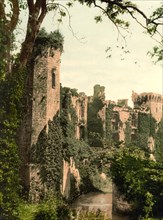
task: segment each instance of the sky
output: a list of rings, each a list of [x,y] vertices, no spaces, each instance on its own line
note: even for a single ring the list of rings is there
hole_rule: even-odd
[[[155,65],[147,53],[157,43],[152,39],[151,39],[137,23],[130,18],[131,26],[129,32],[121,30],[125,36],[126,41],[119,35],[114,25],[106,18],[101,23],[95,24],[94,16],[99,15],[100,11],[93,8],[89,8],[76,3],[69,11],[71,18],[70,23],[74,33],[70,29],[68,16],[63,19],[63,23],[59,25],[56,21],[56,16],[53,14],[48,15],[43,23],[43,25],[48,32],[59,29],[64,37],[64,51],[61,57],[61,80],[62,86],[64,86],[78,89],[78,92],[84,92],[88,95],[93,95],[93,86],[96,84],[100,84],[101,86],[105,86],[105,91],[106,99],[117,101],[117,99],[129,99],[129,105],[132,106],[131,96],[132,94],[132,90],[138,93],[145,92],[152,92],[162,94],[163,88],[162,83],[163,67],[159,64]],[[163,1],[157,0],[141,0],[135,2],[148,14],[155,8]],[[65,5],[67,1],[65,0],[60,0],[61,4]],[[108,47],[108,52],[105,51]]]

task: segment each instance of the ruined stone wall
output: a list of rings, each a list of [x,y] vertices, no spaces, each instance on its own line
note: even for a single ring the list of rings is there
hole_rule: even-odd
[[[98,114],[100,117],[102,121],[103,125],[103,128],[105,132],[106,126],[106,104],[104,104],[104,106],[98,113]]]
[[[44,53],[36,57],[35,60],[33,72],[33,88],[32,105],[32,109],[31,113],[32,117],[31,126],[32,133],[31,134],[31,141],[29,144],[28,148],[34,147],[32,146],[37,143],[40,134],[42,130],[43,130],[45,126],[48,133],[48,120],[52,121],[54,116],[59,112],[60,104],[60,57],[61,53],[59,49],[55,50],[52,48],[48,48]],[[43,185],[42,185],[40,177],[38,168],[30,163],[29,166],[29,180],[30,190],[29,195],[31,200],[39,200],[39,192],[45,190]]]
[[[47,59],[44,55],[43,57],[37,57],[37,59],[35,61],[35,65],[33,75],[33,95],[32,100],[33,98],[32,107],[32,130],[31,145],[36,143],[38,138],[39,134],[46,124],[46,120],[47,108],[46,110],[47,102],[47,80],[48,70],[47,68],[48,64]]]
[[[37,57],[35,63],[33,79],[33,95],[32,116],[32,130],[31,145],[36,143],[39,135],[43,128],[47,125],[49,120],[53,121],[53,118],[59,110],[60,106],[60,54],[61,54],[59,50],[49,49],[48,50],[46,55]]]
[[[108,108],[113,105],[113,109],[111,113],[110,111],[109,121],[110,119],[110,132],[112,133],[112,137],[114,141],[118,142],[119,141],[125,141],[125,137],[126,123],[130,121],[132,111],[127,105],[126,107],[126,102],[123,104],[125,104],[124,106],[120,106],[113,102],[107,101],[107,105],[106,112]],[[131,121],[130,124],[131,126]],[[108,123],[107,121],[106,123]]]
[[[159,95],[161,94],[149,93],[140,93],[142,94],[135,93],[133,90],[132,95],[132,100],[134,104],[134,108],[137,108],[141,110],[141,111],[145,111],[151,113],[152,115],[156,120],[158,123],[162,119],[163,113],[163,96]]]
[[[99,97],[104,100],[105,100],[105,87],[103,86],[98,85],[100,84],[96,84],[94,87],[94,92],[93,96],[95,97]]]
[[[156,119],[157,122],[160,122],[162,118],[163,112],[162,107],[163,103],[162,102],[158,102],[150,101],[152,102],[148,102],[147,105],[150,106],[152,116]]]
[[[76,138],[78,139],[85,138],[83,137],[85,132],[86,132],[87,120],[88,101],[88,100],[87,96],[83,93],[79,93],[79,95],[77,96],[72,96],[71,99],[74,110],[75,109],[78,121],[76,128]]]
[[[71,187],[72,182],[71,184],[72,176],[75,180],[75,187],[78,192],[79,192],[79,187],[81,179],[80,176],[79,171],[76,167],[75,161],[74,161],[72,157],[70,158],[70,162],[68,162],[64,160],[63,161],[63,180],[61,188],[61,192],[63,196],[67,199],[71,198],[69,197],[74,195],[70,195],[71,193],[71,188],[72,186]]]
[[[60,108],[60,64],[61,60],[60,57],[61,53],[59,49],[57,50],[51,49],[51,51],[49,51],[49,54],[53,54],[52,55],[48,57],[48,69],[47,88],[47,108],[46,121],[47,123],[49,119],[52,120],[55,115],[59,112]],[[53,73],[54,75],[55,73],[55,78],[56,79],[52,79],[52,75],[54,77]],[[55,80],[55,84],[56,85],[52,85],[54,82],[52,83],[53,80]]]

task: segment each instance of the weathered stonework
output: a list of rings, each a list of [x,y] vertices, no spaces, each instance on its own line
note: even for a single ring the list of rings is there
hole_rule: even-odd
[[[80,177],[79,171],[76,167],[75,162],[71,156],[70,161],[71,162],[68,162],[64,160],[63,161],[63,180],[61,188],[61,192],[64,197],[64,198],[69,199],[71,195],[70,196],[71,190],[71,175],[73,176],[76,182],[75,181],[75,185],[76,191],[77,189],[79,193],[79,187],[81,178]]]
[[[105,87],[103,86],[98,85],[100,84],[96,84],[94,87],[94,92],[93,96],[95,97],[99,97],[103,100],[105,100]]]
[[[113,109],[113,111],[117,113],[118,115],[119,121],[116,121],[119,124],[113,126],[118,129],[119,137],[119,141],[125,141],[125,136],[126,122],[129,120],[131,112],[128,107],[124,106],[123,108],[123,106],[121,107],[118,105],[116,105]],[[115,121],[111,121],[114,122],[115,122]]]
[[[46,127],[48,133],[48,120],[52,121],[54,116],[59,113],[60,105],[60,57],[61,53],[59,49],[55,50],[52,48],[48,48],[46,52],[43,55],[36,57],[35,62],[33,74],[33,91],[32,114],[32,125],[31,146],[37,143],[38,138],[41,131]],[[44,186],[42,185],[41,180],[39,176],[39,170],[32,164],[30,164],[30,195],[32,200],[39,200],[39,196],[37,192],[39,191],[43,191]]]
[[[35,62],[33,78],[33,93],[32,114],[32,131],[31,144],[35,144],[42,129],[47,125],[49,120],[51,120],[52,121],[54,116],[58,113],[59,113],[60,103],[60,57],[61,53],[59,49],[55,50],[52,48],[47,50],[46,56],[40,56],[36,58]]]
[[[77,96],[71,96],[71,99],[74,110],[75,109],[77,117],[78,122],[76,128],[76,138],[79,139],[84,139],[86,135],[87,118],[88,99],[86,95],[84,94],[86,93],[79,93],[79,95]]]
[[[160,121],[163,115],[163,107],[162,109],[163,103],[163,96],[159,95],[161,94],[149,93],[144,93],[138,94],[133,91],[132,94],[132,100],[134,104],[134,108],[136,108],[140,110],[141,111],[147,112],[151,113],[154,118],[155,118],[157,122],[161,122]]]
[[[22,183],[23,189],[23,193],[28,199],[31,191],[34,200],[38,196],[34,194],[33,191],[43,190],[42,189],[41,183],[39,175],[39,171],[31,162],[31,147],[37,143],[38,138],[41,131],[46,127],[48,133],[48,121],[51,120],[52,121],[54,116],[59,113],[60,105],[60,58],[61,52],[52,48],[45,48],[44,52],[40,54],[36,57],[32,58],[29,64],[28,71],[27,91],[26,98],[26,112],[20,128],[18,141],[20,148],[20,153],[22,162],[20,171],[20,175]]]

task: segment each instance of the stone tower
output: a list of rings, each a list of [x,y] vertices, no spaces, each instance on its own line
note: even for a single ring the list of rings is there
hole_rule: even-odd
[[[49,120],[51,120],[52,121],[54,116],[58,113],[59,113],[60,105],[60,57],[61,53],[59,49],[58,50],[52,49],[54,48],[49,48],[44,56],[40,56],[36,58],[35,63],[33,74],[33,92],[32,115],[32,128],[31,145],[36,143],[39,135],[42,129],[47,125]]]
[[[54,116],[59,115],[60,107],[60,57],[61,53],[60,49],[48,48],[44,54],[39,56],[35,59],[35,63],[33,73],[33,89],[32,112],[32,123],[31,130],[32,128],[31,139],[31,147],[36,144],[38,139],[39,135],[45,127],[48,134],[48,122],[53,120]],[[29,192],[31,200],[39,200],[39,196],[37,193],[38,188],[39,191],[44,190],[40,178],[39,174],[39,170],[34,165],[30,163],[29,172],[30,189]]]
[[[18,132],[18,141],[20,152],[21,161],[20,174],[21,181],[22,187],[22,192],[28,199],[30,193],[37,184],[38,188],[42,186],[38,185],[39,181],[38,171],[31,162],[31,149],[37,142],[39,135],[45,127],[48,133],[48,121],[51,120],[52,121],[54,116],[59,113],[60,107],[60,58],[62,49],[58,46],[48,44],[48,41],[46,41],[46,45],[42,44],[36,46],[32,56],[31,60],[28,64],[28,77],[26,85],[26,92],[25,109],[24,118]]]
[[[156,120],[158,123],[162,119],[163,111],[163,96],[159,95],[161,94],[149,93],[144,93],[138,94],[133,91],[132,94],[132,100],[134,104],[134,108],[137,108],[143,111],[145,111],[151,113],[152,115]]]
[[[72,104],[76,112],[78,123],[76,127],[76,138],[79,139],[85,139],[86,137],[87,118],[88,103],[88,99],[86,95],[84,94],[86,93],[81,92],[77,95],[79,96],[72,96],[71,98]]]

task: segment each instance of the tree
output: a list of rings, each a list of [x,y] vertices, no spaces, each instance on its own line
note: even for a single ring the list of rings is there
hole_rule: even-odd
[[[163,168],[162,164],[153,161],[146,157],[144,152],[136,147],[131,146],[128,148],[120,149],[114,152],[111,161],[111,174],[113,181],[117,187],[120,193],[125,196],[125,199],[129,202],[134,203],[134,207],[136,212],[135,214],[139,216],[142,215],[146,219],[150,216],[154,215],[158,215],[163,212],[161,207],[162,201],[162,195],[163,191],[161,186],[163,183]]]
[[[31,0],[22,1],[14,0],[0,0],[0,43],[6,47],[0,52],[0,57],[4,59],[1,60],[8,60],[11,47],[11,41],[13,33],[18,24],[20,20],[20,12],[23,10],[29,10],[26,33],[24,41],[21,46],[21,48],[17,65],[17,69],[23,69],[31,55],[35,40],[38,34],[41,25],[46,15],[50,11],[58,10],[62,18],[66,13],[69,15],[67,8],[54,0],[35,0],[37,1]],[[139,22],[148,32],[151,36],[158,33],[159,26],[163,25],[162,18],[163,6],[155,10],[151,16],[147,17],[143,11],[130,1],[112,0],[99,0],[101,1],[93,0],[78,0],[82,4],[86,4],[89,6],[94,6],[100,9],[104,15],[108,17],[110,21],[114,23],[118,30],[122,27],[128,28],[129,22],[121,19],[121,15],[126,13],[130,15],[134,19],[138,21],[137,15],[141,15],[145,21],[144,25]],[[102,16],[96,16],[95,20],[98,22],[102,20]],[[155,51],[155,55],[159,55],[157,53],[161,54],[162,49]],[[9,7],[9,11],[6,12],[6,5],[10,6]],[[66,4],[71,7],[72,3],[71,3]]]
[[[134,1],[111,0],[79,0],[80,3],[88,5],[89,7],[93,6],[100,9],[102,11],[102,15],[107,17],[116,27],[119,33],[121,34],[120,30],[121,28],[126,29],[129,27],[129,22],[126,20],[122,19],[122,14],[126,14],[130,15],[132,19],[136,20],[137,23],[142,26],[142,27],[150,36],[151,37],[157,36],[159,40],[157,40],[158,45],[155,46],[151,52],[149,52],[150,56],[156,58],[156,62],[161,61],[162,61],[163,57],[163,37],[162,33],[163,17],[163,4],[152,13],[149,17],[138,7],[137,6]],[[102,20],[102,16],[100,15],[95,17],[96,22],[101,22]],[[142,23],[142,19],[143,17],[143,21]]]
[[[26,88],[24,84],[25,78],[23,73],[30,58],[33,50],[34,44],[39,32],[42,22],[49,11],[54,11],[58,10],[61,18],[67,14],[69,15],[67,8],[54,0],[0,0],[0,44],[1,48],[0,53],[0,73],[1,87],[0,96],[1,94],[0,105],[1,109],[0,114],[0,133],[1,141],[0,139],[1,155],[5,154],[6,155],[0,170],[1,174],[0,181],[1,186],[0,191],[1,213],[8,213],[8,217],[3,217],[3,219],[15,219],[14,211],[14,201],[9,198],[14,198],[10,195],[13,189],[15,194],[18,192],[14,188],[18,182],[17,175],[18,177],[18,167],[14,165],[18,162],[17,154],[18,156],[18,150],[16,144],[16,133],[17,129],[20,125],[21,120],[23,116],[23,109],[21,105],[24,92]],[[119,31],[119,27],[128,27],[128,22],[121,19],[120,16],[127,12],[132,18],[136,19],[136,13],[142,16],[146,23],[144,28],[152,35],[158,32],[158,28],[163,23],[159,21],[162,17],[162,7],[155,11],[152,16],[148,18],[138,7],[130,2],[124,2],[120,0],[102,0],[98,1],[94,0],[79,0],[80,3],[85,4],[89,6],[93,5],[101,9],[102,13],[108,17],[110,21],[114,23]],[[20,16],[20,12],[24,10],[29,11],[25,37],[20,49],[20,53],[17,55],[17,59],[13,60],[11,52],[12,50],[14,39],[14,32],[21,21]],[[4,189],[4,183],[8,183],[8,189],[7,193]],[[97,22],[102,19],[99,15],[95,18]],[[70,6],[73,4],[69,3],[66,5]],[[8,160],[9,154],[11,157],[9,161]],[[7,172],[8,176],[5,173],[7,168]],[[15,175],[10,171],[14,170],[14,174]],[[10,152],[15,152],[12,154],[8,153]],[[8,206],[5,206],[5,202]],[[9,165],[6,163],[10,162]]]

